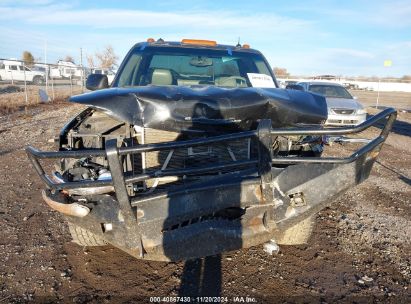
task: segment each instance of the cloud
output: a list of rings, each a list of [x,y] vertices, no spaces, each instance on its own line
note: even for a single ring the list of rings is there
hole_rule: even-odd
[[[70,26],[81,26],[104,29],[105,28],[134,28],[147,29],[160,28],[162,29],[171,27],[176,28],[182,28],[218,30],[218,29],[226,31],[231,30],[251,32],[267,32],[280,31],[284,33],[306,29],[312,25],[312,22],[301,19],[284,17],[274,14],[245,14],[240,12],[210,11],[156,12],[155,11],[116,9],[76,9],[56,4],[43,7],[29,8],[20,7],[18,8],[7,6],[0,7],[0,20],[9,20],[18,18],[28,24],[43,25]]]
[[[13,5],[18,6],[16,5],[27,6],[31,6],[48,5],[56,1],[52,0],[2,0],[1,3],[3,5]]]
[[[371,5],[371,8],[367,15],[366,20],[371,23],[378,25],[385,26],[392,28],[403,28],[411,26],[411,1],[389,1],[379,4],[375,5]]]
[[[324,52],[328,53],[330,56],[335,57],[341,58],[342,57],[348,56],[352,58],[365,59],[371,59],[375,58],[375,54],[371,53],[367,51],[363,51],[355,49],[339,48],[324,48]]]
[[[91,53],[107,44],[112,44],[120,55],[124,55],[130,46],[136,42],[152,37],[178,41],[184,38],[198,38],[216,40],[221,43],[235,44],[240,36],[241,42],[268,47],[270,43],[279,43],[289,37],[304,37],[308,31],[321,35],[314,22],[272,14],[255,12],[251,13],[238,11],[220,10],[216,11],[204,9],[175,11],[155,11],[132,9],[81,9],[70,4],[62,4],[55,2],[48,5],[36,7],[0,5],[0,23],[10,30],[15,29],[17,33],[0,33],[0,36],[9,41],[14,45],[19,45],[18,52],[26,45],[35,46],[40,49],[44,46],[44,39],[48,41],[50,52],[65,52],[64,47],[69,49],[73,46],[87,48]],[[25,31],[30,27],[34,31]]]
[[[236,44],[239,37],[243,43],[264,46],[267,50],[270,44],[275,43],[279,44],[285,39],[303,37],[310,31],[321,37],[322,31],[316,29],[316,23],[299,18],[290,18],[271,13],[247,12],[224,10],[209,10],[205,9],[174,11],[155,11],[132,9],[81,9],[69,4],[60,4],[56,2],[49,5],[37,7],[25,7],[0,6],[0,23],[20,30],[18,36],[10,35],[8,40],[13,40],[18,44],[23,44],[25,36],[24,28],[32,28],[45,37],[38,40],[47,39],[50,45],[63,46],[75,45],[88,48],[91,52],[107,44],[111,44],[123,55],[133,43],[152,37],[178,41],[184,38],[198,38],[216,40],[221,43]],[[52,48],[57,52],[60,47]],[[23,42],[17,42],[20,38]],[[45,44],[39,40],[39,44]]]
[[[371,2],[369,1],[356,1],[348,2],[342,6],[331,1],[313,1],[311,6],[303,5],[289,6],[288,11],[292,11],[307,12],[313,15],[332,20],[333,23],[345,23],[350,24],[354,23],[363,26],[378,26],[383,28],[398,29],[403,29],[411,26],[411,2],[407,0],[381,1],[376,0]]]

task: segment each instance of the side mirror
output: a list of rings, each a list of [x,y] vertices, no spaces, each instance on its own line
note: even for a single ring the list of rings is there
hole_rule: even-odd
[[[107,88],[109,87],[108,83],[108,79],[106,75],[100,74],[91,74],[87,77],[86,84],[86,88],[92,91]]]
[[[297,90],[304,91],[304,87],[300,85],[296,84],[290,84],[286,86],[286,89]]]
[[[357,100],[359,98],[357,96],[353,96],[353,99]]]

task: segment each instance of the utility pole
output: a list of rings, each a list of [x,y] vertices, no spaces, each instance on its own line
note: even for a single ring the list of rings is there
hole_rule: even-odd
[[[47,39],[45,39],[44,57],[44,62],[46,66],[46,73],[45,77],[46,87],[46,91],[48,95],[48,80],[49,70],[49,66],[47,64]]]
[[[80,48],[80,58],[81,74],[81,88],[83,94],[84,92],[84,72],[83,61],[82,48]]]
[[[24,79],[24,84],[25,100],[25,114],[27,114],[28,102],[27,86],[26,75],[26,67],[23,62]]]
[[[380,91],[380,87],[381,77],[379,77],[378,80],[377,95],[376,105],[375,108],[378,109],[379,105]]]
[[[376,108],[380,107],[379,106],[380,93],[380,89],[381,77],[379,77],[378,82],[378,91],[377,95]],[[387,67],[387,68],[392,66],[392,61],[390,60],[385,60],[383,65],[385,66],[383,67]]]

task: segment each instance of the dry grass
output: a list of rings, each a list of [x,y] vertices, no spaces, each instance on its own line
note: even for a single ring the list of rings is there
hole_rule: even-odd
[[[379,98],[379,106],[390,106],[394,107],[398,109],[411,109],[411,92],[380,92],[379,97],[378,96],[378,92],[374,91],[355,90],[351,90],[352,95],[357,96],[359,101],[366,106],[375,106],[376,104],[377,98]]]
[[[42,103],[40,98],[39,91],[40,87],[36,86],[27,86],[27,103],[26,101],[25,92],[10,93],[0,94],[0,114],[8,114],[17,111],[36,106]],[[51,87],[49,87],[48,94],[50,99],[53,103],[57,103],[65,101],[72,95],[81,94],[81,87],[75,86],[71,92],[70,87],[59,87],[54,89],[54,99],[53,96]],[[41,89],[45,90],[44,88]]]

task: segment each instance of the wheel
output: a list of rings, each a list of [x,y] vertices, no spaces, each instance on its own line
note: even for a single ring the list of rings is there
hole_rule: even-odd
[[[311,216],[306,219],[292,226],[283,232],[279,237],[275,239],[278,245],[293,245],[306,244],[311,236],[314,226],[315,216]]]
[[[44,78],[40,76],[35,76],[33,79],[33,84],[38,85],[42,85],[44,82]]]
[[[83,228],[69,222],[68,223],[69,230],[70,232],[74,243],[75,243],[82,246],[102,246],[107,245],[107,242],[102,239],[102,238]]]

